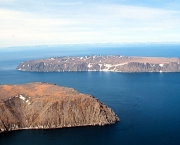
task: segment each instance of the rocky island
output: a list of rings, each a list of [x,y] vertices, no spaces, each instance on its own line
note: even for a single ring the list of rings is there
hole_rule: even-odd
[[[83,126],[94,125],[103,125],[112,124],[119,120],[119,119],[112,110],[102,103],[97,99],[90,95],[82,94],[71,88],[61,87],[53,84],[43,83],[27,83],[29,84],[17,85],[0,85],[0,132],[15,130],[28,129],[47,129],[67,127]]]
[[[55,72],[74,71],[101,71],[122,72],[180,72],[180,59],[178,58],[174,58],[152,57],[131,57],[116,55],[104,56],[100,56],[92,55],[94,56],[70,57],[54,57],[46,59],[36,60],[29,61],[23,62],[17,67],[17,70],[23,71],[42,72]]]

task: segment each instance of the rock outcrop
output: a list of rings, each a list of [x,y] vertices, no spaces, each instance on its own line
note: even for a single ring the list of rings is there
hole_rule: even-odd
[[[102,103],[97,99],[90,95],[82,94],[71,88],[61,87],[56,85],[44,83],[28,83],[30,84],[16,85],[0,85],[0,132],[6,131],[26,129],[47,129],[54,128],[71,127],[80,126],[97,125],[101,125],[112,124],[119,120],[119,119],[112,110]]]
[[[23,62],[17,67],[17,70],[25,71],[40,72],[55,72],[74,71],[102,71],[123,72],[180,72],[180,59],[178,58],[169,58],[147,57],[136,57],[114,56],[85,56],[83,57],[58,57],[46,59],[39,60],[35,60]]]

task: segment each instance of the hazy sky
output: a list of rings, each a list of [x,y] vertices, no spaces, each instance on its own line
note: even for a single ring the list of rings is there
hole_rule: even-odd
[[[16,46],[39,45],[68,44],[95,43],[106,43],[110,42],[115,43],[120,43],[127,42],[125,43],[138,42],[180,42],[180,0],[122,0],[78,0],[80,1],[72,0],[0,0],[0,47]]]

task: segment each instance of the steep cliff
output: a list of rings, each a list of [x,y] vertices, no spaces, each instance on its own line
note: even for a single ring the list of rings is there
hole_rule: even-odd
[[[16,85],[0,85],[0,132],[7,131],[23,129],[42,129],[57,128],[78,126],[97,125],[101,125],[112,124],[119,120],[119,119],[112,110],[102,103],[97,99],[90,95],[82,94],[71,88],[61,87],[56,85],[44,83],[28,83],[30,84]]]
[[[23,62],[17,67],[17,70],[25,71],[40,72],[54,72],[73,71],[102,71],[123,72],[180,72],[180,59],[176,58],[169,58],[147,57],[136,57],[114,56],[85,56],[83,57],[60,57],[45,59],[39,60],[35,60]]]

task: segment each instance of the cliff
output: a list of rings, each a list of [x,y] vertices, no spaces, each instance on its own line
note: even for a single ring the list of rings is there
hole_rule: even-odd
[[[36,60],[29,61],[23,62],[17,67],[17,70],[25,71],[40,72],[55,72],[74,71],[102,71],[123,72],[180,72],[180,59],[178,58],[174,58],[142,57],[137,57],[115,56],[97,56],[93,55],[95,56],[74,57],[58,57],[46,59]]]
[[[7,131],[25,129],[44,129],[57,128],[78,126],[97,125],[101,125],[112,124],[119,120],[119,119],[112,110],[102,103],[97,99],[90,95],[82,94],[71,88],[61,87],[56,85],[44,83],[28,83],[30,84],[16,85],[0,85],[0,132]]]

